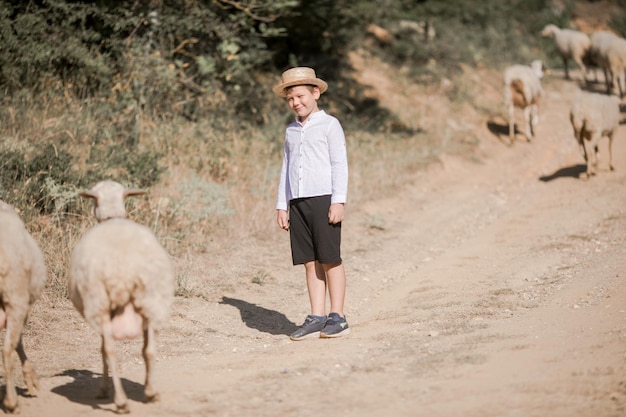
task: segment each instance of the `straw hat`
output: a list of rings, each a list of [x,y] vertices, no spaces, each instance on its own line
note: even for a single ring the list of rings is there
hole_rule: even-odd
[[[316,86],[320,89],[320,93],[324,93],[328,87],[327,83],[321,79],[316,77],[315,71],[311,68],[307,67],[295,67],[283,72],[280,83],[273,87],[273,92],[282,97],[286,97],[285,89],[297,85],[312,85]]]

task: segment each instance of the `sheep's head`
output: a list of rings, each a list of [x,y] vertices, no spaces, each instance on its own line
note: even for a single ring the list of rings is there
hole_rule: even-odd
[[[94,213],[98,222],[102,222],[109,219],[116,218],[126,218],[126,212],[124,204],[124,199],[129,196],[146,194],[146,191],[138,189],[128,189],[115,181],[107,180],[98,183],[89,190],[83,191],[78,194],[82,197],[95,199]]]
[[[554,37],[557,31],[559,30],[557,26],[553,24],[547,24],[549,25],[545,26],[541,33],[541,36],[546,38],[550,38]]]

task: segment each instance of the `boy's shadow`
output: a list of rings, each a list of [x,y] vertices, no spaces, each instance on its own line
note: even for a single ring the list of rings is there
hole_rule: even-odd
[[[298,327],[295,323],[291,322],[285,315],[276,311],[267,309],[245,301],[224,296],[219,304],[225,304],[233,306],[239,309],[242,321],[249,327],[259,331],[275,335],[288,335],[294,332]]]
[[[65,397],[72,402],[89,406],[93,409],[98,409],[115,413],[115,405],[113,401],[114,390],[111,385],[109,397],[103,398],[98,398],[102,377],[102,375],[94,373],[88,370],[81,370],[71,369],[55,375],[56,376],[70,376],[73,380],[61,386],[54,387],[51,391],[57,394]],[[122,384],[129,400],[142,402],[144,397],[144,385],[122,378]]]

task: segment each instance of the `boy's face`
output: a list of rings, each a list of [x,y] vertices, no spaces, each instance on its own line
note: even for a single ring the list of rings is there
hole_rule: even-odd
[[[314,112],[318,110],[317,101],[320,97],[320,91],[318,87],[308,86],[304,85],[296,86],[290,88],[286,96],[287,102],[290,108],[298,117],[301,122],[303,122]]]

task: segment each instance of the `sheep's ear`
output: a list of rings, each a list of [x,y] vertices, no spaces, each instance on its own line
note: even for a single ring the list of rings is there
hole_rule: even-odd
[[[87,191],[83,191],[79,192],[79,196],[87,198],[90,198],[97,199],[97,196],[93,191],[89,190],[85,190]]]
[[[124,199],[125,198],[130,196],[143,195],[148,193],[144,190],[138,189],[125,189],[123,195]]]

